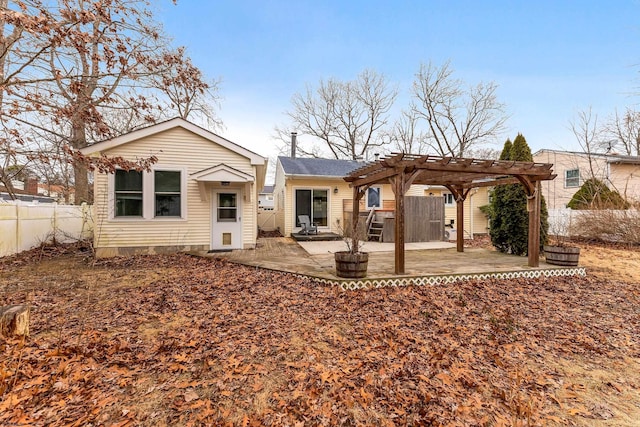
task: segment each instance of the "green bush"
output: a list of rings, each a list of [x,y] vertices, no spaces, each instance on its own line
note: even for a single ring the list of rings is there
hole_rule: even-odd
[[[490,235],[492,243],[500,252],[518,255],[526,255],[528,251],[528,230],[529,216],[527,208],[527,196],[522,184],[497,185],[492,192],[490,206],[487,210],[491,218]],[[523,136],[519,133],[512,143],[508,138],[504,145],[500,160],[533,161],[531,151]],[[541,203],[540,249],[546,243],[548,232],[548,213],[545,200],[542,196]]]
[[[617,191],[613,191],[608,188],[605,183],[595,178],[591,178],[586,180],[579,190],[574,194],[567,206],[572,209],[580,210],[581,209],[628,209],[630,205]]]

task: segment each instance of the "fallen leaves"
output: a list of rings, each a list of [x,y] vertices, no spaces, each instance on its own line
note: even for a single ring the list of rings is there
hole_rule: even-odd
[[[630,366],[640,357],[640,292],[636,285],[591,278],[558,278],[541,280],[471,281],[444,286],[343,292],[291,275],[239,266],[221,261],[178,256],[144,256],[100,261],[89,267],[77,257],[46,260],[36,264],[23,263],[2,277],[0,305],[20,301],[32,294],[32,337],[24,342],[0,341],[0,424],[189,425],[522,425],[567,424],[569,419],[616,419],[616,406],[587,398],[588,389],[558,365],[559,361]],[[637,370],[601,380],[602,397],[638,395],[640,380]]]

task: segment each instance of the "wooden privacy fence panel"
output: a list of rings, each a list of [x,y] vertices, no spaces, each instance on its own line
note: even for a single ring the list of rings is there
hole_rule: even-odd
[[[36,247],[42,243],[55,240],[59,242],[70,242],[93,237],[93,223],[92,206],[85,204],[80,206],[49,204],[27,204],[20,202],[9,202],[0,204],[0,257],[15,254]]]
[[[405,243],[415,242],[438,241],[444,240],[444,197],[439,197],[405,196]],[[395,218],[384,218],[383,237],[383,242],[394,242],[395,230]]]

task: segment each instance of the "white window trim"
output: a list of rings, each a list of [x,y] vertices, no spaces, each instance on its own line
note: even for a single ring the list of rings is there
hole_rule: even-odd
[[[143,204],[143,213],[142,217],[124,216],[119,217],[115,216],[115,174],[108,174],[108,204],[109,220],[120,222],[144,222],[148,221],[157,222],[185,221],[188,219],[187,214],[187,169],[183,167],[168,165],[156,165],[152,167],[150,171],[143,171],[143,184],[142,188]],[[176,171],[181,173],[181,217],[155,217],[155,184],[154,173],[156,170],[163,171]]]
[[[575,168],[573,169],[569,169],[565,170],[564,177],[564,187],[567,188],[578,188],[582,185],[580,183],[581,181],[580,176],[580,172],[579,168]],[[570,178],[573,179],[577,179],[577,185],[573,185],[569,186],[568,183],[568,173],[573,171],[577,171],[579,175],[575,178]]]
[[[374,188],[380,189],[379,190],[379,200],[380,206],[378,207],[374,207],[376,209],[383,209],[383,191],[382,186],[377,185],[373,185],[368,188],[365,194],[365,209],[369,209],[373,208],[369,205],[368,197],[368,193],[369,189]]]
[[[455,199],[452,193],[448,192],[442,192],[442,196],[444,199],[444,205],[447,206],[455,206]],[[452,196],[450,197],[453,203],[447,203],[448,198],[449,199],[448,195]]]
[[[292,204],[291,208],[293,219],[293,225],[292,230],[295,232],[301,230],[302,227],[296,227],[297,220],[296,215],[296,190],[323,190],[327,191],[327,225],[325,226],[318,225],[318,230],[328,230],[331,228],[332,220],[332,215],[331,202],[332,192],[330,187],[317,187],[302,186],[298,187],[292,187]]]

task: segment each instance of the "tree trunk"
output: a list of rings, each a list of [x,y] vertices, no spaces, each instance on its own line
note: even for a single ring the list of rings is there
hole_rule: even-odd
[[[0,307],[0,335],[7,336],[12,336],[16,335],[25,336],[29,336],[29,322],[30,310],[27,305],[9,305],[11,306]]]
[[[89,195],[88,170],[84,164],[80,163],[74,163],[74,177],[75,197],[74,202],[77,206],[84,202],[91,203]],[[72,131],[70,143],[74,149],[80,149],[87,146],[85,124],[81,117],[74,117],[72,120]]]

